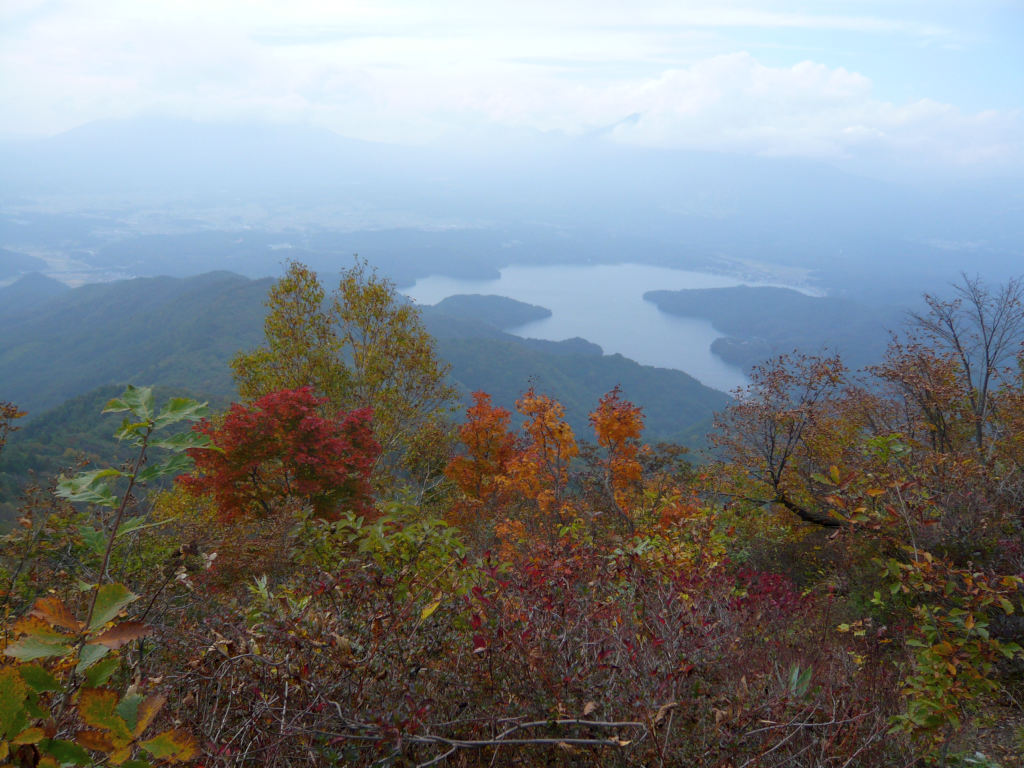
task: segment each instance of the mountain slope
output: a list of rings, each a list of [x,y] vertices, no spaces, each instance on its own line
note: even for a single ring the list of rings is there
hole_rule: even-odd
[[[26,274],[10,285],[0,288],[0,315],[20,315],[31,311],[53,298],[62,295],[71,289],[67,285],[59,281],[36,272]]]
[[[47,269],[47,263],[39,258],[11,251],[0,247],[0,280],[5,280],[25,272],[36,271]]]
[[[898,329],[904,318],[905,309],[891,306],[871,306],[843,298],[813,297],[788,288],[739,286],[732,288],[700,289],[646,292],[643,298],[654,303],[662,312],[685,317],[696,317],[710,320],[716,329],[729,336],[714,342],[711,350],[729,363],[746,368],[774,355],[796,351],[814,354],[826,349],[833,353],[839,352],[849,367],[856,368],[880,362],[890,338],[889,331]]]
[[[127,382],[185,387],[208,395],[229,396],[234,391],[227,362],[238,349],[257,345],[262,339],[263,302],[271,280],[252,281],[232,273],[218,272],[185,279],[156,278],[81,286],[19,317],[0,316],[0,393],[34,415],[101,385]]]

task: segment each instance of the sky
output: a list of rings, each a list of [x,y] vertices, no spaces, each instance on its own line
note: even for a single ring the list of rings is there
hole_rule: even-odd
[[[0,137],[49,136],[96,119],[163,116],[209,121],[255,120],[316,125],[351,137],[406,144],[446,143],[456,146],[468,136],[496,137],[554,132],[571,136],[598,134],[624,144],[818,159],[846,166],[887,164],[892,168],[939,169],[952,174],[1024,176],[1024,0],[722,0],[503,0],[381,0],[377,1],[139,0],[1,0],[0,5]]]

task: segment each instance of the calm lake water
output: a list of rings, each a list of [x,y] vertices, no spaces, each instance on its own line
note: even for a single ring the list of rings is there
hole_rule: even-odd
[[[606,354],[619,353],[642,364],[683,370],[708,386],[725,391],[744,385],[747,379],[742,371],[726,364],[710,352],[710,344],[721,335],[707,321],[669,316],[641,298],[645,292],[658,289],[711,288],[737,286],[743,281],[730,277],[633,264],[616,265],[542,266],[516,266],[503,269],[498,280],[463,280],[435,275],[421,280],[404,292],[421,304],[434,304],[453,294],[488,294],[504,296],[550,309],[553,314],[548,318],[505,330],[518,336],[552,340],[561,340],[578,336],[601,345]]]

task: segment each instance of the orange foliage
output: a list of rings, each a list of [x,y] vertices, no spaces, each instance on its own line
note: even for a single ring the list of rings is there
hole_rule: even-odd
[[[617,387],[601,398],[598,407],[590,416],[590,422],[594,427],[598,445],[607,451],[607,457],[601,462],[606,472],[606,484],[621,512],[625,515],[642,475],[642,467],[638,460],[640,436],[644,428],[642,409],[621,398],[620,389]]]
[[[457,484],[461,491],[471,499],[486,503],[497,491],[496,477],[504,474],[508,463],[516,452],[516,437],[509,430],[511,415],[507,409],[492,406],[490,394],[480,391],[473,393],[474,405],[467,409],[467,421],[459,430],[459,436],[466,449],[466,453],[453,459],[445,470],[445,475]]]
[[[570,504],[567,492],[570,464],[579,451],[572,429],[564,420],[564,407],[548,396],[537,394],[532,387],[516,403],[518,411],[528,418],[523,424],[526,440],[524,448],[509,461],[507,475],[500,480],[500,485],[517,492],[535,503],[543,519],[554,517],[559,524],[563,523]]]

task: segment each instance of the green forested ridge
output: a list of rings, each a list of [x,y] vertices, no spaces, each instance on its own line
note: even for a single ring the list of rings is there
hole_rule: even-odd
[[[0,280],[8,279],[21,273],[47,269],[47,263],[40,258],[11,251],[5,248],[0,248]]]
[[[263,300],[271,280],[254,281],[228,272],[215,272],[191,278],[152,278],[85,286],[74,289],[39,308],[16,317],[0,317],[0,391],[32,416],[101,385],[134,381],[189,388],[204,395],[229,396],[233,389],[226,361],[239,349],[257,344],[262,334]]]
[[[454,317],[479,319],[501,329],[511,328],[530,322],[550,317],[552,313],[550,309],[522,302],[506,297],[494,295],[472,295],[462,294],[447,297],[433,306],[437,311]]]
[[[846,363],[854,368],[880,362],[890,338],[888,331],[897,329],[903,320],[904,309],[890,306],[871,306],[847,299],[828,297],[813,297],[789,288],[739,286],[730,288],[697,289],[651,291],[644,294],[645,299],[656,304],[661,311],[674,315],[709,319],[717,330],[729,336],[712,344],[712,351],[731,364],[748,368],[775,354],[789,353],[795,350],[816,353],[824,348],[842,354]]]
[[[71,290],[66,284],[37,272],[31,272],[22,276],[17,280],[9,285],[0,288],[0,315],[22,315],[40,306],[51,299],[61,295]]]

